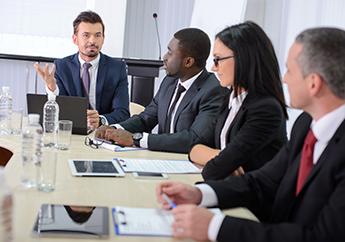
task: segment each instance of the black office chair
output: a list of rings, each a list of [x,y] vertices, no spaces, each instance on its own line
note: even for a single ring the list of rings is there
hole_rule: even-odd
[[[5,148],[1,147],[0,148],[0,166],[6,166],[6,165],[12,156],[14,154],[9,150]]]

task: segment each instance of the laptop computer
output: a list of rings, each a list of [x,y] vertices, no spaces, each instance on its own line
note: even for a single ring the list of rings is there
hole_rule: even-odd
[[[88,100],[86,97],[64,96],[57,96],[56,101],[59,105],[59,120],[71,120],[73,123],[72,133],[76,134],[87,135],[87,118]],[[43,107],[47,100],[47,95],[37,94],[27,94],[27,103],[28,113],[35,113],[40,114],[40,123],[42,126],[43,114]]]

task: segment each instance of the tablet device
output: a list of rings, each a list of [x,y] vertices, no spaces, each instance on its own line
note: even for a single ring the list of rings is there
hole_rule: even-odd
[[[37,218],[33,228],[33,235],[40,237],[60,237],[83,238],[105,238],[109,237],[109,216],[107,207],[82,206],[68,205],[42,204],[38,213]]]
[[[69,165],[73,176],[91,176],[100,177],[98,176],[105,177],[122,177],[126,176],[122,169],[116,161],[108,160],[99,160],[79,159],[71,159],[73,160],[69,160]]]

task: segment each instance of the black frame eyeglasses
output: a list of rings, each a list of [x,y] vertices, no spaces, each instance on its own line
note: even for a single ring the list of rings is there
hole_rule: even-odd
[[[104,142],[105,141],[96,141],[87,136],[86,135],[84,142],[85,145],[88,146],[89,146],[94,149],[98,149]]]
[[[220,57],[215,57],[213,60],[215,67],[218,67],[219,63],[219,61],[225,60],[231,58],[235,57],[233,56],[235,55],[228,55],[230,56]]]

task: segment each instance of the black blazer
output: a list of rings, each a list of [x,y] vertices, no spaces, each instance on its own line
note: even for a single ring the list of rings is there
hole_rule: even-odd
[[[101,53],[98,67],[96,87],[96,109],[100,114],[105,116],[110,124],[121,122],[129,118],[129,104],[128,85],[126,69],[126,64],[122,61],[117,60]],[[78,53],[55,61],[56,69],[55,77],[59,88],[59,95],[72,96],[84,96],[80,74],[80,65]]]
[[[165,128],[165,124],[167,116],[167,112],[177,84],[178,79],[171,77],[165,77],[157,93],[151,102],[142,113],[136,115],[125,121],[119,124],[130,132],[146,132],[150,133],[153,128],[158,124],[158,134],[149,134],[148,141],[148,147],[150,150],[187,153],[190,149],[192,144],[202,135],[208,135],[213,132],[213,121],[219,112],[219,108],[223,105],[224,99],[228,93],[227,89],[221,87],[215,75],[204,70],[188,90],[184,96],[177,109],[174,119],[174,127],[175,133],[171,134]]]
[[[301,191],[296,198],[295,193],[297,177],[303,143],[310,126],[311,117],[304,112],[296,121],[292,130],[291,139],[270,162],[260,169],[246,174],[242,177],[230,177],[224,181],[211,181],[207,183],[215,190],[221,208],[245,206],[255,213],[263,222],[268,222],[262,224],[242,219],[234,218],[227,216],[221,226],[217,239],[218,241],[267,242],[326,242],[344,241],[345,233],[345,120],[339,127],[318,160]]]
[[[202,170],[202,175],[205,180],[213,179],[211,180],[223,179],[230,175],[236,169],[241,165],[246,172],[257,169],[264,165],[267,161],[271,160],[274,156],[287,141],[286,130],[286,121],[282,107],[277,100],[272,97],[267,97],[253,96],[248,94],[230,126],[227,135],[227,145],[217,156],[209,161]],[[214,143],[210,146],[220,149],[220,134],[229,112],[228,105],[228,97],[226,104],[217,121],[214,134]],[[204,137],[204,141],[200,143],[208,144]]]

